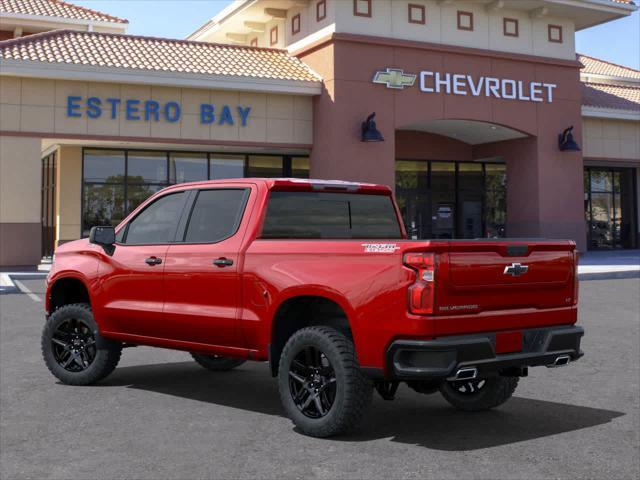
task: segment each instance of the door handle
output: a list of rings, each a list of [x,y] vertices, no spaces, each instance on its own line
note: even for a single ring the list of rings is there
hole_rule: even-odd
[[[162,263],[162,259],[158,258],[158,257],[153,256],[146,259],[145,258],[145,263],[149,265],[150,266],[154,266]]]
[[[233,261],[234,260],[223,257],[213,260],[213,264],[221,268],[233,265]]]

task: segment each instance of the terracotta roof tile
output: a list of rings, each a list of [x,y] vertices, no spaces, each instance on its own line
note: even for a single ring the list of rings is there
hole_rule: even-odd
[[[120,18],[87,8],[75,5],[59,0],[0,0],[0,12],[19,14],[44,16],[73,19],[77,20],[100,21],[118,23],[128,23],[128,20]]]
[[[626,110],[640,112],[640,87],[613,85],[594,83],[583,83],[583,99],[582,104],[585,106],[614,109]]]
[[[577,59],[585,66],[581,71],[582,74],[594,74],[635,79],[640,79],[640,70],[636,70],[629,67],[623,66],[585,55],[578,54]]]
[[[48,32],[0,42],[0,59],[22,60],[64,64],[78,64],[95,66],[201,74],[238,76],[287,80],[317,82],[322,80],[303,63],[283,50],[237,46],[139,36],[65,30],[56,30]]]

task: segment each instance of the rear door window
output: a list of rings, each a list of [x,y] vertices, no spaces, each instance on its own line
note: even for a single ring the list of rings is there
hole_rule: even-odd
[[[292,238],[337,239],[351,238],[366,239],[400,239],[402,236],[397,216],[391,198],[385,195],[353,194],[318,192],[271,192],[261,238]]]
[[[187,243],[216,243],[233,236],[239,227],[249,193],[249,189],[212,189],[199,191],[192,210],[187,227],[184,240]]]

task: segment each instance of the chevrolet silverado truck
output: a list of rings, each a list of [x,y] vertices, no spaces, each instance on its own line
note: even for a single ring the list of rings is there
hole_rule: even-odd
[[[574,242],[561,240],[408,240],[399,211],[389,188],[379,185],[333,181],[286,179],[240,179],[175,185],[158,192],[137,208],[118,226],[93,227],[89,237],[59,246],[47,281],[46,318],[41,347],[47,367],[63,384],[86,385],[100,381],[115,369],[124,347],[143,345],[188,351],[197,363],[214,372],[231,370],[248,360],[268,362],[272,375],[278,379],[280,399],[289,418],[305,434],[322,437],[349,432],[362,422],[375,388],[384,399],[392,399],[401,381],[422,395],[440,392],[453,406],[466,411],[487,410],[510,399],[519,381],[534,366],[559,367],[581,358],[582,327],[576,326],[578,294],[577,255]]]

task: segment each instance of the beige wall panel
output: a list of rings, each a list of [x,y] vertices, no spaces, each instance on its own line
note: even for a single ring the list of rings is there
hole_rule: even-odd
[[[2,135],[0,139],[0,223],[40,223],[41,155],[41,142],[40,138],[18,137]]]
[[[121,137],[122,136],[149,137],[151,136],[150,122],[140,121],[126,120],[125,115],[122,113],[119,120],[119,129]]]
[[[61,81],[55,81],[55,106],[67,108],[69,96],[79,96],[86,100],[88,90],[88,86],[87,82]],[[77,111],[84,113],[84,101],[81,103],[82,107]]]
[[[636,160],[640,161],[640,122],[609,119],[584,118],[583,124],[584,128],[583,130],[584,156],[588,158],[608,158],[615,159]]]
[[[197,114],[183,114],[181,122],[181,137],[185,139],[196,139],[209,140],[210,136],[210,127],[207,125],[203,125],[200,121],[200,116]]]
[[[20,128],[20,105],[2,104],[0,102],[0,130],[14,131],[18,131]]]
[[[293,120],[289,119],[275,119],[269,118],[267,121],[267,142],[286,143],[291,143],[294,141]]]
[[[110,112],[103,111],[103,113],[100,118],[87,120],[87,133],[91,135],[97,135],[116,136],[120,134],[120,122],[118,118],[112,119]]]
[[[17,77],[6,77],[2,76],[4,77],[0,77],[0,103],[9,104],[19,104],[21,100],[21,79]]]
[[[219,125],[216,123],[210,125],[210,140],[231,141],[238,141],[239,135],[239,130],[238,121],[232,125],[224,124],[226,125]]]
[[[151,137],[158,138],[180,138],[181,134],[180,123],[179,121],[171,123],[171,122],[162,121],[158,122],[154,121],[150,122],[151,130]]]
[[[313,144],[313,122],[305,120],[294,120],[294,134],[293,143],[300,143]]]
[[[23,104],[20,113],[20,131],[41,132],[51,133],[54,128],[54,108],[51,106],[32,106]]]
[[[88,118],[83,114],[81,118],[75,117],[67,117],[67,107],[55,107],[54,118],[54,130],[56,133],[73,134],[87,134],[88,124]]]
[[[210,90],[190,89],[182,89],[181,93],[182,101],[182,114],[189,114],[200,115],[200,104],[210,103]]]
[[[63,240],[71,240],[80,238],[81,198],[82,172],[82,147],[78,146],[61,146],[58,151],[57,179],[56,192],[57,197],[56,205],[57,211],[56,211],[58,227],[56,241]]]
[[[293,116],[294,120],[313,120],[313,99],[310,97],[293,97],[294,105],[294,109]]]
[[[267,121],[265,118],[249,116],[247,123],[247,127],[239,127],[239,138],[241,141],[266,142],[267,138]]]
[[[52,80],[46,80],[27,78],[22,78],[21,85],[21,103],[25,105],[50,106],[54,106],[55,102],[55,82]]]
[[[268,95],[267,100],[267,119],[289,119],[293,118],[294,110],[294,97],[287,95]]]
[[[120,98],[121,94],[121,87],[119,84],[107,83],[102,83],[88,82],[87,91],[88,96],[93,96],[98,97],[102,99],[111,98]],[[104,111],[110,114],[110,110],[108,111]]]
[[[450,5],[445,5],[442,9],[442,31],[441,38],[442,43],[451,45],[468,46],[485,49],[489,48],[489,29],[488,17],[482,4],[471,2],[455,2]],[[473,12],[473,31],[459,30],[457,27],[458,11]]]
[[[2,104],[0,115],[1,129],[34,132],[122,137],[175,138],[197,140],[263,142],[309,143],[309,123],[303,123],[294,132],[293,121],[313,122],[313,101],[312,97],[277,94],[248,93],[195,89],[182,89],[106,83],[76,82],[33,82],[21,81],[7,83],[3,95],[7,98],[17,91],[26,102],[17,109],[6,103]],[[164,121],[162,113],[158,122],[144,120],[144,102],[150,99],[156,100],[162,105],[168,101],[176,101],[181,103],[181,121],[174,123]],[[101,117],[88,119],[84,103],[90,95],[103,99]],[[67,98],[70,94],[83,97],[82,107],[79,111],[83,116],[68,118],[67,113]],[[200,123],[200,106],[204,102],[215,106],[216,122],[209,125]],[[140,100],[137,114],[141,120],[126,120],[126,105],[128,99]],[[235,125],[218,125],[220,112],[224,105],[229,106]],[[251,108],[247,121],[247,127],[243,127],[237,110],[238,106]],[[117,107],[116,118],[112,118],[111,104],[105,102],[106,98],[118,98],[122,101]],[[50,92],[45,95],[36,87],[41,87]]]
[[[255,117],[259,117],[263,118],[267,116],[267,94],[257,93],[247,93],[242,95],[239,101],[239,105],[244,107],[249,106],[251,107],[251,111],[248,118]]]

